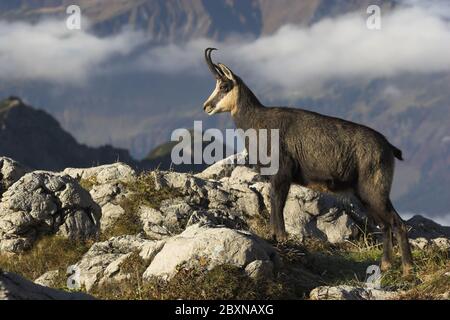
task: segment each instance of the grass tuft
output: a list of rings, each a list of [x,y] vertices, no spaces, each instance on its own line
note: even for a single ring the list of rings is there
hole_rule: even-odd
[[[0,254],[0,268],[5,271],[12,272],[19,274],[30,280],[34,280],[43,274],[49,271],[55,270],[59,270],[59,275],[54,283],[54,287],[62,289],[66,289],[66,283],[67,279],[66,274],[67,268],[80,260],[84,253],[86,253],[92,244],[90,241],[83,242],[66,239],[59,236],[49,236],[43,238],[36,243],[33,248],[26,252],[21,254],[12,255]]]

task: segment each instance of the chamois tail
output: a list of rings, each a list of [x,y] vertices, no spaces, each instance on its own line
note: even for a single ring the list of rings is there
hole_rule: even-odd
[[[402,161],[404,160],[402,156],[402,151],[396,147],[391,144],[390,145],[392,150],[395,157],[396,158]]]

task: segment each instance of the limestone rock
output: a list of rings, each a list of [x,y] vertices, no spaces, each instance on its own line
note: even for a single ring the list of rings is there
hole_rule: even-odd
[[[94,179],[97,184],[103,184],[111,182],[124,181],[134,178],[136,175],[135,171],[129,166],[123,163],[117,162],[117,163],[105,165],[89,168],[68,168],[63,171],[64,174],[70,176],[75,179],[86,179],[84,180]]]
[[[194,225],[187,228],[183,233],[166,240],[159,252],[154,257],[144,274],[144,279],[148,279],[152,277],[160,277],[166,279],[173,277],[176,273],[178,268],[184,266],[188,268],[198,265],[202,260],[208,270],[218,265],[229,264],[244,268],[250,263],[256,260],[262,260],[277,268],[279,261],[278,256],[274,248],[263,240],[248,232],[235,230],[226,228],[211,228]]]
[[[52,287],[54,286],[56,278],[59,276],[59,270],[52,270],[45,273],[39,277],[34,281],[35,283],[41,285],[41,286]]]
[[[390,300],[395,298],[399,293],[379,289],[358,287],[343,285],[339,286],[324,286],[313,289],[310,294],[310,299],[313,300]]]
[[[273,277],[274,275],[274,268],[273,264],[269,261],[259,260],[255,260],[247,265],[245,268],[245,271],[248,276],[255,279],[269,279]]]
[[[111,280],[120,280],[129,276],[121,271],[121,264],[134,252],[140,252],[144,245],[153,242],[136,236],[126,235],[127,236],[114,237],[106,241],[95,243],[83,257],[81,260],[74,265],[74,269],[79,273],[79,285],[85,287],[88,292],[96,285],[105,283]]]
[[[225,177],[230,177],[235,168],[245,163],[246,162],[247,152],[243,150],[243,152],[233,155],[215,163],[207,168],[202,172],[195,176],[202,179],[213,179],[218,180]]]
[[[63,176],[49,172],[35,171],[25,175],[10,187],[3,195],[0,205],[0,251],[19,252],[29,248],[37,238],[44,235],[57,233],[62,236],[73,239],[83,239],[95,237],[98,233],[101,214],[99,207],[92,199],[89,193],[80,186],[77,181],[68,176]]]
[[[5,157],[0,157],[0,196],[11,186],[17,181],[24,175],[30,171],[28,169],[12,159]]]
[[[94,299],[93,297],[83,293],[62,291],[42,286],[13,273],[5,272],[0,271],[0,300],[89,300]]]

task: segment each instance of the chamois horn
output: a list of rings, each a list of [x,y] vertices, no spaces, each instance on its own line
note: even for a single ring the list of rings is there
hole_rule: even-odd
[[[210,70],[216,79],[219,79],[223,77],[223,76],[219,70],[218,66],[213,63],[211,57],[211,52],[218,49],[214,48],[208,48],[206,49],[205,50],[205,59],[208,66]]]

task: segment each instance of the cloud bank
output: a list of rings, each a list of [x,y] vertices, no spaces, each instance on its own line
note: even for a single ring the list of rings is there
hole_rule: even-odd
[[[196,40],[182,46],[169,46],[151,50],[144,64],[149,70],[171,73],[177,70],[184,71],[190,69],[194,72],[200,68],[207,69],[203,66],[202,51],[208,44],[221,49],[215,56],[219,61],[224,62],[235,72],[245,78],[249,78],[260,87],[281,89],[286,92],[295,94],[300,88],[335,79],[368,79],[393,76],[404,73],[426,73],[450,71],[450,23],[441,17],[419,8],[398,9],[390,14],[382,15],[382,30],[369,30],[366,26],[366,20],[358,14],[351,14],[332,19],[324,19],[308,28],[289,25],[282,28],[275,34],[257,39],[227,43],[218,43]]]
[[[0,21],[0,79],[7,80],[41,80],[55,82],[65,82],[78,83],[87,79],[91,73],[95,73],[101,69],[103,63],[118,55],[127,55],[138,45],[144,41],[144,37],[140,34],[132,32],[123,32],[116,36],[105,38],[100,38],[83,31],[73,31],[66,28],[65,23],[53,20],[32,24],[20,22],[8,22]]]
[[[208,71],[203,62],[203,50],[208,46],[215,46],[221,50],[214,53],[214,59],[225,63],[239,75],[251,82],[264,92],[278,92],[284,95],[301,95],[304,87],[321,85],[329,80],[350,79],[369,79],[393,76],[404,73],[450,72],[450,23],[443,14],[449,10],[444,7],[439,10],[418,5],[419,0],[404,0],[413,6],[396,10],[381,16],[382,30],[367,30],[365,17],[358,14],[349,14],[332,19],[326,18],[309,27],[286,25],[273,35],[252,39],[235,37],[231,40],[219,43],[206,39],[196,39],[186,43],[152,47],[118,68],[125,69],[133,68],[139,72],[153,72],[167,74],[199,75],[206,76]],[[68,31],[61,22],[49,21],[33,25],[22,23],[6,23],[0,21],[0,79],[25,79],[61,82],[79,82],[106,69],[117,62],[111,59],[118,55],[127,55],[142,44],[149,41],[143,34],[125,31],[113,37],[100,38],[83,31]]]

